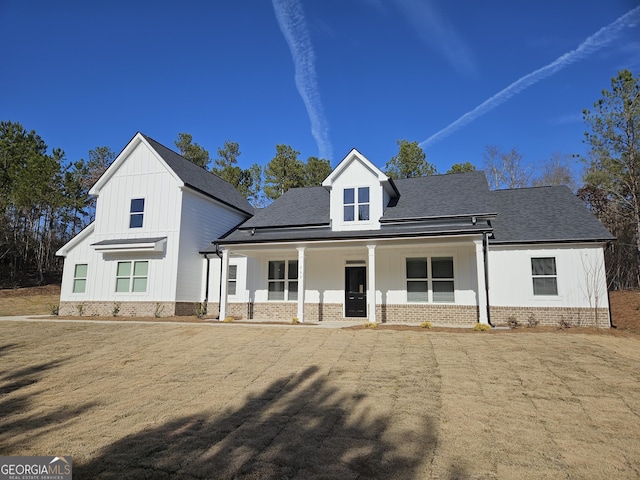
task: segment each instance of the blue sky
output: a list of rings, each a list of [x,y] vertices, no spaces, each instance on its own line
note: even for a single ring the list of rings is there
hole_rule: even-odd
[[[477,1],[465,0],[324,0],[168,1],[160,0],[62,1],[0,0],[0,42],[4,46],[0,77],[0,120],[11,120],[37,132],[50,147],[64,148],[68,160],[86,159],[89,149],[105,145],[118,153],[138,130],[172,148],[178,132],[187,132],[213,156],[226,139],[240,142],[240,165],[265,164],[275,155],[275,144],[286,143],[301,152],[301,160],[311,156],[329,157],[334,167],[354,146],[381,168],[397,151],[397,139],[421,142],[429,160],[443,173],[454,163],[470,161],[480,167],[485,146],[516,147],[533,166],[554,154],[584,154],[582,108],[590,108],[622,67],[640,74],[640,2],[627,0]]]

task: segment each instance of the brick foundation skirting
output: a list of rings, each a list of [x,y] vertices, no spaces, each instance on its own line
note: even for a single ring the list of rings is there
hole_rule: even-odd
[[[473,326],[478,321],[478,307],[458,305],[412,304],[410,305],[377,305],[376,310],[377,321],[384,323],[403,323],[418,324],[425,321],[429,321],[436,325],[450,325]],[[227,316],[233,316],[244,319],[255,319],[287,322],[297,316],[297,304],[289,302],[266,302],[253,304],[243,303],[227,303]],[[336,321],[366,321],[366,317],[343,317],[343,304],[330,304],[306,303],[304,321],[309,322]],[[218,304],[209,303],[209,311],[212,315],[217,312]]]
[[[605,308],[594,309],[590,308],[554,307],[512,307],[492,306],[490,310],[491,320],[494,325],[507,325],[508,321],[513,318],[522,326],[528,325],[530,319],[542,326],[559,326],[563,323],[573,326],[609,328],[609,310]],[[428,320],[434,325],[451,325],[472,326],[478,321],[478,306],[434,304],[394,304],[376,306],[377,321],[383,323],[398,323],[417,324]],[[163,317],[176,315],[181,316],[195,315],[195,303],[185,302],[61,302],[59,308],[59,316],[154,316]],[[293,302],[265,302],[261,303],[227,303],[227,315],[242,319],[256,319],[288,322],[297,315],[297,304]],[[306,303],[305,308],[305,321],[309,322],[365,320],[365,317],[343,317],[343,304],[330,304]],[[209,316],[218,314],[218,302],[207,304],[207,312]]]
[[[111,302],[60,302],[59,309],[59,316],[138,316],[164,317],[178,315],[194,315],[194,303],[158,302]]]
[[[542,326],[560,326],[563,321],[568,325],[578,327],[591,327],[610,328],[609,315],[609,309],[605,308],[600,308],[596,309],[592,308],[558,307],[512,307],[492,306],[490,308],[491,322],[495,325],[506,325],[509,320],[513,317],[521,326],[527,326],[530,319]]]
[[[434,326],[441,325],[449,325],[472,326],[478,322],[478,306],[435,304],[397,304],[393,305],[377,305],[377,317],[379,322],[386,323],[405,323],[418,324],[427,321],[431,322]]]

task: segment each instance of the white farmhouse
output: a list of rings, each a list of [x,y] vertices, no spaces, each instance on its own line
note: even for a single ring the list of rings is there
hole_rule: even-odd
[[[205,302],[210,313],[247,319],[315,322],[349,320],[390,323],[431,321],[435,325],[505,324],[511,317],[524,324],[530,319],[555,326],[561,321],[605,327],[610,326],[603,248],[613,237],[566,186],[490,191],[483,172],[441,175],[393,181],[354,148],[319,187],[291,189],[269,206],[254,212],[230,185],[139,133],[90,192],[98,196],[96,221],[59,251],[66,256],[61,299],[61,315],[78,314],[78,304],[85,313],[107,313],[117,301],[124,314],[150,314],[162,307],[162,314],[192,314],[194,302]],[[198,184],[189,176],[197,170]],[[143,215],[141,228],[137,215]]]
[[[139,132],[133,138],[89,192],[97,198],[95,220],[56,253],[65,257],[61,291],[60,315],[110,315],[118,308],[121,315],[192,315],[195,303],[204,301],[206,265],[199,252],[217,238],[251,216],[254,208],[231,185]]]

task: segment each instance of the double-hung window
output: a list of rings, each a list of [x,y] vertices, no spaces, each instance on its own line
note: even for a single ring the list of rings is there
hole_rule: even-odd
[[[427,258],[406,258],[407,296],[407,300],[410,302],[428,302],[428,265]]]
[[[435,303],[451,303],[455,301],[454,292],[454,278],[453,257],[417,257],[417,258],[406,258],[406,280],[407,302],[425,303],[429,301],[429,296],[431,291],[431,300]]]
[[[344,220],[345,222],[358,221],[368,221],[370,217],[370,196],[369,187],[360,187],[358,188],[346,188],[343,192],[343,204]]]
[[[229,265],[228,275],[227,294],[230,295],[236,295],[237,289],[237,265]]]
[[[131,199],[130,208],[130,223],[129,228],[140,228],[143,226],[144,208],[145,198],[138,198],[136,199]]]
[[[116,286],[116,292],[128,292],[139,293],[147,291],[148,269],[148,261],[126,261],[117,263]]]
[[[76,264],[74,270],[73,289],[73,293],[85,293],[86,289],[87,276],[87,272],[88,268],[87,264]]]
[[[432,282],[433,296],[433,302],[454,302],[454,282],[453,259],[452,257],[433,257],[431,260]]]
[[[298,264],[297,260],[279,260],[277,261],[269,261],[268,270],[268,300],[282,301],[286,300],[293,301],[297,300],[298,296]]]
[[[557,274],[555,257],[544,257],[540,258],[531,258],[531,262],[533,285],[533,291],[534,295],[558,295],[557,282]]]

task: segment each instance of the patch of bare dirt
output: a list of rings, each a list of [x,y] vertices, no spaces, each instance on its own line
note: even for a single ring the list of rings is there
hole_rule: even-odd
[[[610,292],[610,301],[613,323],[619,330],[632,332],[640,334],[640,290],[627,290],[625,291],[614,291]]]

